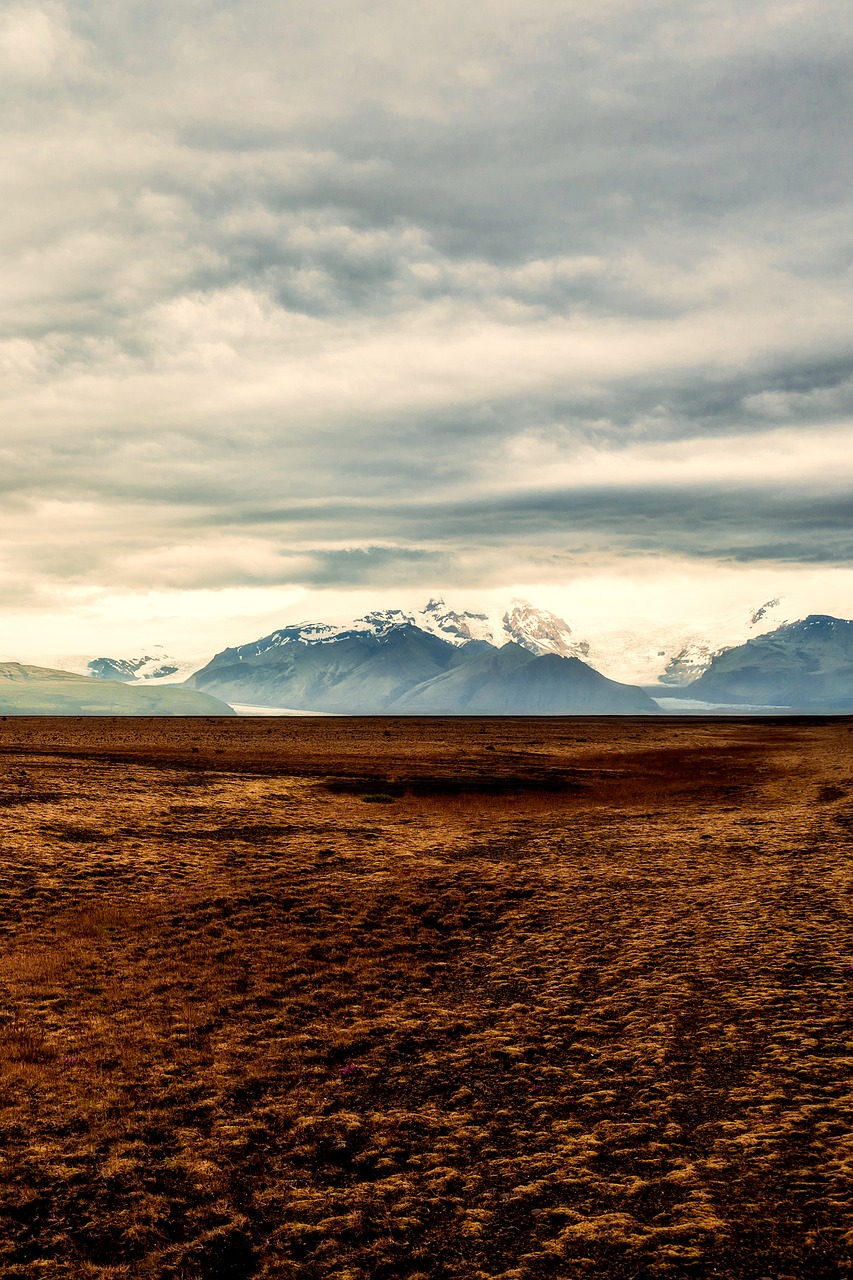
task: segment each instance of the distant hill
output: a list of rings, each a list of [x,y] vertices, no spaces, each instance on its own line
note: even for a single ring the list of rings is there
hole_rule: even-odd
[[[188,687],[209,692],[229,702],[316,711],[362,714],[389,712],[437,714],[626,714],[658,712],[657,704],[639,688],[611,681],[577,659],[536,653],[512,641],[498,648],[482,639],[456,644],[402,619],[373,630],[360,629],[309,638],[297,627],[240,647],[223,651],[186,682]]]
[[[810,615],[806,619],[783,625],[772,631],[717,654],[701,677],[679,691],[680,696],[716,703],[790,707],[801,710],[853,712],[853,622],[824,615]]]
[[[233,709],[209,694],[178,687],[130,686],[53,669],[8,662],[0,664],[0,715],[118,715],[187,716],[234,715]]]

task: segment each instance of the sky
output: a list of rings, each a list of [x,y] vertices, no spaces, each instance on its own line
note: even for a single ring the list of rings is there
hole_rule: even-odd
[[[852,28],[847,0],[429,0],[254,0],[52,0],[3,8],[0,19],[0,652],[26,661],[63,650],[128,654],[156,642],[198,653],[245,641],[287,622],[442,595],[459,606],[523,595],[583,626],[682,624],[784,595],[799,609],[853,616],[853,149]]]

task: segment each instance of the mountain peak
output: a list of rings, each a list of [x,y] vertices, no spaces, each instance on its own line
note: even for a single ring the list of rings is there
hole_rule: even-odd
[[[766,602],[753,612],[750,619],[750,625],[755,626],[766,617],[767,614],[779,608],[781,601],[779,597],[776,597]]]

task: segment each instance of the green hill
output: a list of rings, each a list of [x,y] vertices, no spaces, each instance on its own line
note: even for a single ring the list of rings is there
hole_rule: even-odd
[[[150,687],[98,680],[68,672],[10,662],[0,664],[0,715],[101,715],[156,716],[234,715],[232,708],[213,696],[178,686]]]

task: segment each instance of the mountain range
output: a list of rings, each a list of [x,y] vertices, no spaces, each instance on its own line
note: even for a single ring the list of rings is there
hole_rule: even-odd
[[[255,643],[275,646],[284,636],[311,642],[330,642],[349,633],[377,634],[390,627],[409,624],[458,646],[477,639],[499,647],[511,640],[534,653],[579,658],[615,681],[644,686],[662,685],[678,691],[700,676],[715,654],[788,621],[781,600],[772,599],[742,615],[738,611],[691,631],[644,619],[631,620],[584,638],[575,634],[565,619],[520,599],[513,599],[506,608],[493,611],[455,610],[440,599],[432,599],[420,610],[380,609],[344,622],[310,621],[284,627]],[[174,656],[158,645],[137,651],[136,656],[57,658],[50,664],[109,680],[181,683],[205,665],[213,654]]]
[[[484,639],[470,639],[455,631],[452,639],[414,625],[406,616],[372,615],[346,630],[299,626],[283,629],[250,644],[223,651],[186,682],[190,688],[210,693],[230,704],[285,707],[289,709],[364,714],[383,712],[437,714],[642,714],[658,712],[658,706],[643,690],[608,679],[574,656],[563,656],[554,652],[537,653],[511,639],[499,647]]]
[[[89,688],[95,683],[154,693],[159,685],[178,686],[188,694],[209,694],[227,704],[321,712],[472,713],[514,714],[637,713],[714,708],[784,708],[820,712],[853,710],[853,622],[821,614],[789,622],[779,599],[767,601],[727,629],[737,642],[714,647],[711,638],[681,636],[655,652],[642,648],[628,626],[620,635],[622,658],[611,634],[605,642],[578,638],[564,619],[519,599],[495,613],[453,609],[437,598],[417,610],[381,609],[344,623],[310,621],[285,626],[255,641],[224,650],[208,660],[173,659],[159,645],[134,658],[100,657],[83,660],[75,668]],[[655,681],[614,679],[614,667],[638,667],[657,659]]]

